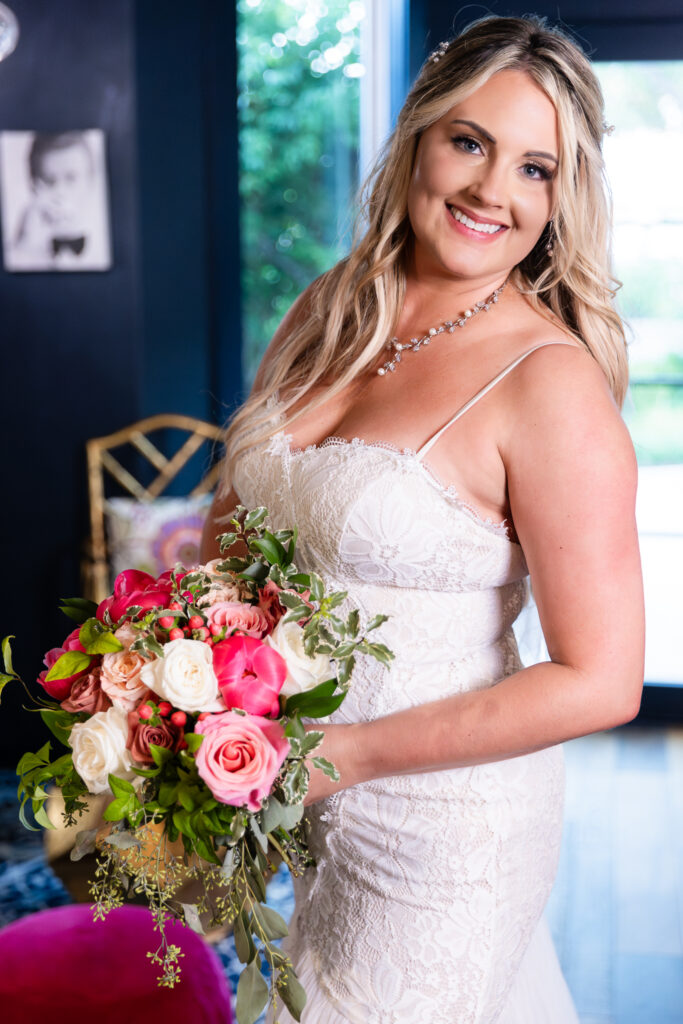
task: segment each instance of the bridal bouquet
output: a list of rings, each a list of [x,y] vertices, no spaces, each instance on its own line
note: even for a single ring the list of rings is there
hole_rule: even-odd
[[[65,823],[72,826],[87,807],[87,794],[110,795],[101,827],[77,833],[72,859],[97,852],[95,875],[91,885],[96,920],[131,897],[145,897],[161,935],[159,949],[148,954],[160,967],[159,983],[171,987],[179,980],[181,950],[166,940],[163,923],[173,916],[198,931],[230,922],[243,969],[237,988],[238,1024],[252,1024],[276,991],[297,1021],[307,999],[291,963],[275,942],[288,933],[283,918],[267,904],[266,880],[276,853],[295,875],[313,861],[307,849],[303,805],[309,782],[308,761],[334,779],[340,778],[334,765],[315,753],[324,733],[305,729],[303,719],[325,718],[343,702],[357,653],[369,655],[388,665],[393,654],[366,636],[387,618],[377,614],[361,631],[359,610],[353,609],[342,619],[335,612],[347,593],[326,593],[319,575],[299,572],[294,563],[296,529],[269,532],[265,507],[248,511],[240,505],[219,543],[223,554],[240,541],[246,555],[220,558],[188,571],[180,565],[157,578],[131,569],[117,576],[113,594],[98,605],[79,598],[62,601],[62,610],[78,624],[60,647],[48,651],[38,681],[49,699],[37,701],[43,721],[66,751],[53,758],[49,740],[37,753],[25,753],[17,768],[22,821],[28,828],[27,801],[39,826],[52,827],[45,808],[50,782],[62,793]],[[5,668],[0,688],[15,678],[9,636],[2,643]],[[200,898],[194,903],[182,902],[182,886],[199,880]],[[261,974],[262,961],[270,970],[270,988]]]

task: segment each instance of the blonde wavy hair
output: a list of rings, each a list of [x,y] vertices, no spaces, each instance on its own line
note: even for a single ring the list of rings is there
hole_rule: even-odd
[[[364,189],[356,237],[349,255],[311,285],[281,342],[259,373],[259,386],[235,414],[226,433],[226,473],[223,487],[228,490],[233,465],[248,447],[265,442],[283,423],[274,418],[271,398],[280,391],[279,410],[285,425],[342,391],[373,364],[395,329],[405,294],[407,257],[412,236],[406,200],[418,142],[422,132],[501,70],[524,70],[555,104],[559,126],[559,158],[557,200],[552,220],[533,249],[513,271],[513,281],[542,316],[555,314],[600,365],[620,407],[629,381],[624,327],[612,303],[618,286],[611,274],[610,247],[611,211],[601,147],[605,129],[602,90],[586,56],[562,31],[535,17],[483,17],[427,59],[405,102],[395,128]],[[552,231],[553,251],[550,257],[545,248]],[[307,396],[295,414],[289,410]]]

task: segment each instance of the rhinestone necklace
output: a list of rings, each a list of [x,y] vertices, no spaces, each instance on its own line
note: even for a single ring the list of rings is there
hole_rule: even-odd
[[[499,288],[494,291],[485,299],[478,302],[470,309],[465,310],[455,321],[446,321],[437,327],[432,327],[424,336],[411,338],[408,342],[401,343],[396,336],[387,343],[386,348],[393,349],[392,357],[377,370],[378,375],[383,376],[389,372],[394,372],[397,364],[401,362],[403,351],[410,351],[416,352],[423,346],[427,346],[433,338],[445,332],[452,333],[458,328],[464,327],[469,320],[481,311],[488,311],[491,305],[497,303],[500,295],[507,284],[507,279]]]

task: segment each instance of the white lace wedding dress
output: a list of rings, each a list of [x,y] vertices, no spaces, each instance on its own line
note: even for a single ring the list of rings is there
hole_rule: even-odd
[[[384,778],[352,787],[306,809],[316,866],[295,881],[296,907],[285,944],[309,997],[302,1024],[578,1024],[542,913],[555,876],[560,841],[564,783],[562,749],[556,748],[481,766]],[[329,589],[348,589],[348,600],[368,618],[381,611],[391,618],[375,633],[397,656],[388,671],[370,657],[359,658],[348,697],[330,720],[341,723],[372,719],[445,696],[488,687],[522,667],[511,625],[525,602],[527,569],[521,547],[509,539],[505,525],[486,521],[431,474],[423,458],[440,434],[521,360],[517,360],[469,402],[418,452],[338,437],[296,452],[283,432],[241,457],[232,483],[243,505],[267,505],[275,527],[299,525],[298,566],[319,572]],[[290,1024],[294,1019],[281,1007],[267,1018]]]

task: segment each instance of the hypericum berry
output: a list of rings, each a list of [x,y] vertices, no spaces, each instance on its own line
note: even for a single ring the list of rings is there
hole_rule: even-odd
[[[187,638],[191,637],[192,630],[188,627],[184,627],[182,632],[184,637]]]
[[[223,626],[214,623],[210,625],[209,630],[214,637],[220,635],[224,628]]]
[[[197,720],[199,721],[203,721],[204,720],[210,716],[210,712],[202,712],[197,716]]]
[[[158,623],[162,628],[171,630],[175,624],[175,617],[171,616],[164,616],[158,619]]]
[[[198,637],[200,640],[207,641],[210,636],[209,629],[204,626],[197,630]]]
[[[169,609],[171,610],[175,610],[177,611],[182,610],[182,606],[178,601],[174,601],[169,604]]]
[[[188,624],[191,629],[201,629],[204,625],[204,621],[202,617],[196,614],[189,617]]]
[[[167,717],[172,710],[172,705],[167,701],[161,701],[158,706],[159,714],[163,717]]]
[[[170,630],[169,635],[169,639],[172,641],[185,638],[186,633],[181,627],[175,627]]]
[[[171,715],[170,720],[172,724],[178,727],[181,727],[185,725],[187,721],[187,716],[185,712],[181,710],[177,710]]]
[[[154,708],[147,704],[143,704],[138,710],[138,714],[140,718],[144,720],[148,720],[153,717],[154,713]]]

